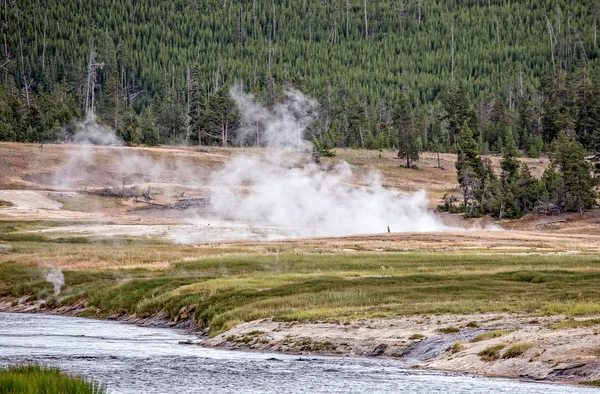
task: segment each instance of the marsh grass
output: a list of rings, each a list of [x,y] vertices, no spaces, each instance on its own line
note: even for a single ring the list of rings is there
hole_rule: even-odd
[[[473,342],[473,343],[496,338],[506,335],[507,335],[517,330],[515,329],[511,329],[513,330],[498,330],[486,332],[481,334],[477,336],[470,341]]]
[[[501,350],[505,348],[507,344],[496,344],[498,345],[491,346],[478,353],[482,361],[486,361],[488,362],[496,360],[500,358],[500,354]]]
[[[36,394],[40,393],[51,394],[105,394],[107,389],[96,383],[85,379],[64,374],[59,369],[55,368],[44,367],[37,365],[22,365],[20,366],[13,366],[0,371],[0,393],[23,394]]]
[[[529,343],[517,343],[508,348],[504,353],[502,357],[504,359],[520,357],[525,354],[525,352],[533,347],[533,344]]]
[[[554,330],[565,329],[582,328],[591,327],[595,326],[600,325],[600,321],[599,317],[594,319],[589,319],[581,320],[569,319],[556,323],[554,323],[548,326],[549,328]]]
[[[345,253],[320,250],[316,252],[311,242],[291,244],[264,244],[226,243],[222,245],[175,245],[114,239],[104,242],[83,237],[81,242],[14,241],[10,243],[11,254],[0,255],[0,296],[16,297],[29,296],[45,302],[52,293],[52,287],[44,278],[44,269],[37,264],[62,268],[65,278],[65,285],[60,296],[49,305],[69,305],[87,300],[86,317],[100,311],[98,317],[124,313],[145,316],[160,312],[172,320],[183,306],[198,304],[194,317],[202,326],[211,326],[211,336],[246,321],[272,317],[278,320],[339,320],[419,314],[503,312],[574,315],[600,309],[600,257],[593,255],[530,255],[373,252],[367,251]],[[10,230],[9,234],[49,225],[45,223],[0,222],[0,228]],[[117,249],[115,242],[122,242]],[[381,267],[386,267],[384,276]]]
[[[464,349],[464,343],[460,341],[456,341],[450,348],[450,350],[452,354],[455,354],[459,352]]]

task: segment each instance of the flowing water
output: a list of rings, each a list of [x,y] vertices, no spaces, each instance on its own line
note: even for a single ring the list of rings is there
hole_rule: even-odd
[[[493,393],[562,394],[599,392],[589,388],[549,384],[542,384],[503,379],[494,379],[464,375],[403,369],[397,361],[380,359],[298,356],[218,350],[180,344],[194,337],[176,330],[133,326],[114,322],[58,316],[0,313],[0,367],[18,363],[40,363],[59,367],[68,372],[85,376],[105,384],[111,393],[361,393]]]

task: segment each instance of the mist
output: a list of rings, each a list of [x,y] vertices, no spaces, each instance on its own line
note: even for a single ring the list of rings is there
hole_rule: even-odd
[[[242,122],[236,141],[238,145],[260,144],[260,148],[234,150],[233,156],[206,166],[193,150],[176,155],[162,156],[149,151],[121,147],[122,142],[110,128],[98,125],[92,116],[80,124],[74,141],[78,144],[68,150],[69,155],[63,164],[52,176],[51,185],[72,191],[91,188],[137,186],[140,191],[151,186],[159,203],[171,203],[181,198],[200,197],[207,201],[206,205],[186,210],[171,210],[169,216],[188,224],[170,227],[165,236],[177,242],[188,243],[226,239],[271,239],[385,233],[389,229],[393,232],[427,232],[449,230],[427,207],[428,202],[425,191],[403,193],[383,186],[382,176],[377,170],[358,177],[344,160],[317,165],[312,158],[313,145],[308,139],[307,130],[318,115],[319,104],[295,89],[284,92],[284,102],[269,109],[259,104],[253,96],[233,87],[231,94],[239,108]],[[110,231],[139,232],[139,228],[123,226]],[[145,215],[143,211],[130,211],[131,215]],[[100,210],[96,219],[107,219]],[[112,145],[100,149],[94,145]],[[197,161],[188,160],[192,155]]]
[[[54,291],[54,296],[58,296],[60,294],[61,290],[64,285],[64,277],[63,272],[59,269],[53,269],[49,271],[48,271],[45,276],[45,280],[49,282],[53,285]]]
[[[298,237],[323,236],[336,236],[356,234],[385,233],[388,227],[395,232],[422,231],[439,231],[447,229],[427,208],[427,200],[425,191],[407,194],[384,188],[381,181],[381,174],[373,171],[365,179],[357,180],[350,165],[343,161],[331,168],[324,168],[311,161],[312,144],[304,138],[308,126],[316,114],[317,104],[297,91],[286,91],[286,101],[270,110],[259,105],[252,96],[232,89],[234,99],[241,110],[243,129],[241,134],[243,139],[253,135],[257,122],[262,126],[261,143],[268,147],[260,154],[238,154],[211,177],[210,200],[213,214],[219,217],[285,229],[285,236]],[[281,235],[271,234],[266,237],[276,238]]]

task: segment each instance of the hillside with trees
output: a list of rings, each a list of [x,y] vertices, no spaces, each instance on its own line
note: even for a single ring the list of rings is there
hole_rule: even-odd
[[[461,1],[407,0],[193,1],[189,0],[135,2],[131,0],[11,1],[0,0],[1,39],[0,62],[0,140],[27,142],[69,141],[75,130],[75,122],[90,113],[114,130],[127,144],[260,145],[260,126],[254,140],[238,139],[238,130],[245,126],[230,91],[234,87],[253,94],[269,109],[284,99],[285,89],[297,89],[319,100],[318,116],[307,130],[307,139],[314,141],[320,155],[335,147],[395,149],[408,168],[414,165],[422,150],[459,153],[459,182],[465,191],[463,205],[470,214],[491,213],[501,217],[517,216],[533,208],[528,190],[524,197],[520,186],[536,190],[536,197],[561,194],[552,201],[565,210],[591,205],[588,196],[567,196],[568,180],[550,187],[555,175],[549,173],[543,185],[532,185],[526,171],[513,159],[521,153],[533,157],[570,145],[568,157],[582,157],[600,150],[600,79],[597,32],[600,1],[477,0]],[[504,154],[505,169],[496,180],[479,155]],[[554,159],[559,176],[569,172],[563,159]]]

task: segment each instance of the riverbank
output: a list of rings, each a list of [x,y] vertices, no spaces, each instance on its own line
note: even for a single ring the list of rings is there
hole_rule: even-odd
[[[600,380],[600,315],[575,318],[564,316],[539,316],[504,313],[495,313],[452,315],[418,315],[414,316],[340,321],[286,322],[263,319],[244,323],[213,337],[205,335],[209,328],[202,329],[185,314],[192,315],[193,311],[183,311],[179,321],[169,320],[163,312],[141,318],[134,315],[109,316],[111,320],[144,326],[183,329],[198,335],[200,339],[180,342],[181,346],[198,346],[217,349],[277,353],[304,356],[373,357],[397,360],[400,366],[425,370],[457,372],[484,376],[575,384],[597,385]],[[33,305],[4,298],[0,300],[0,312],[18,312],[78,316],[86,309],[84,305],[48,308],[41,303]]]

